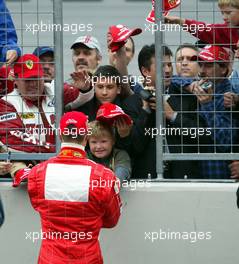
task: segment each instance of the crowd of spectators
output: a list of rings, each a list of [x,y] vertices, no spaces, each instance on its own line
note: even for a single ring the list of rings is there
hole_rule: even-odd
[[[162,99],[163,105],[164,128],[157,128],[163,138],[164,152],[179,154],[185,153],[190,154],[206,153],[212,155],[216,153],[238,153],[238,135],[239,77],[238,70],[233,68],[233,63],[239,53],[238,29],[239,21],[239,1],[219,0],[219,5],[226,24],[211,24],[165,15],[165,22],[184,26],[193,24],[204,30],[189,32],[200,40],[196,44],[184,43],[178,47],[174,55],[168,46],[164,44],[162,57],[163,73],[163,87],[157,87],[157,89],[162,89],[163,97],[156,100],[156,63],[154,44],[142,46],[138,55],[138,66],[142,79],[141,83],[128,73],[127,67],[131,60],[135,58],[135,42],[132,37],[135,31],[129,31],[128,37],[116,51],[112,51],[113,41],[110,30],[107,35],[109,65],[102,65],[102,52],[100,42],[93,36],[79,36],[71,46],[74,71],[64,83],[63,101],[64,113],[73,110],[85,113],[88,117],[93,133],[89,136],[87,151],[89,158],[106,166],[115,171],[120,180],[153,178],[157,178],[156,167],[156,138],[151,132],[156,130],[156,104]],[[0,39],[10,41],[1,43],[0,59],[3,64],[0,70],[0,152],[16,151],[26,153],[51,153],[55,151],[55,113],[54,102],[54,82],[55,74],[54,51],[51,47],[43,46],[37,47],[32,54],[21,55],[11,17],[3,1],[1,1],[1,11],[6,13],[5,20],[1,17]],[[239,161],[219,160],[197,160],[173,160],[164,163],[164,178],[182,179],[186,178],[221,179],[239,178]],[[110,123],[97,120],[97,111],[105,103],[111,103],[119,107],[133,121],[129,123],[125,118],[119,118]],[[21,169],[34,165],[34,161],[0,161],[0,177],[13,176]],[[175,59],[175,74],[173,65]],[[211,31],[206,31],[210,27]]]

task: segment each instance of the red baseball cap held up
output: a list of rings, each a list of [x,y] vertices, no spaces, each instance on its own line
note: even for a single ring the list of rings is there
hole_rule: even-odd
[[[180,4],[181,0],[164,0],[164,10],[163,15],[166,16],[169,12],[170,10],[175,8]],[[154,4],[154,0],[152,0],[152,9],[148,16],[147,15],[146,21],[151,23],[155,23],[155,13]]]
[[[18,59],[14,66],[14,74],[16,78],[26,79],[29,78],[39,78],[43,77],[43,71],[42,66],[38,57],[32,54],[25,54]]]
[[[199,54],[199,60],[210,62],[229,62],[230,60],[230,55],[228,51],[224,48],[219,46],[212,45],[208,45],[204,47]]]
[[[78,133],[78,134],[82,135],[87,134],[88,128],[88,118],[84,113],[76,111],[66,112],[61,118],[60,123],[60,134],[64,134],[68,135],[72,133],[67,133],[71,130],[69,129],[76,128]]]
[[[128,125],[131,125],[132,123],[132,119],[126,114],[124,112],[119,106],[111,103],[105,103],[101,105],[97,112],[96,120],[102,121],[103,122],[107,122],[111,124],[111,125],[120,117],[124,119]]]
[[[110,44],[110,48],[112,52],[116,51],[122,47],[127,41],[127,40],[130,36],[134,36],[139,34],[143,31],[140,28],[130,29],[123,25],[119,24],[118,25],[114,25],[109,28],[109,31],[112,37],[112,43]]]
[[[14,86],[14,74],[13,69],[9,67],[4,66],[0,68],[0,94],[4,93],[9,93],[13,90]],[[6,94],[2,94],[4,95]]]
[[[28,178],[29,173],[30,175],[31,168],[23,168],[25,169],[21,169],[16,172],[14,176],[13,181],[12,187],[18,187],[22,181],[23,181]]]

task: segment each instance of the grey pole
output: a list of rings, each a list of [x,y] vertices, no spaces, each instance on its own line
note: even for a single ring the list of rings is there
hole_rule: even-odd
[[[155,31],[155,49],[156,55],[155,53],[156,65],[156,98],[157,102],[156,107],[156,126],[158,129],[163,126],[163,99],[162,101],[163,95],[162,97],[163,91],[163,70],[162,66],[163,66],[162,62],[163,54],[163,33],[160,29],[160,21],[163,21],[162,16],[163,5],[163,1],[161,0],[155,0],[155,26],[159,29]],[[157,134],[156,141],[156,164],[157,178],[163,178],[163,140],[162,136],[158,135]]]
[[[55,104],[56,124],[56,128],[59,128],[59,123],[63,110],[63,34],[62,30],[57,31],[56,29],[54,32],[54,43],[55,47],[54,51],[55,69]],[[54,24],[60,24],[62,29],[63,22],[62,5],[62,0],[54,0],[53,5],[53,20]],[[56,152],[58,153],[60,149],[60,143],[59,136],[57,136],[56,139]],[[59,130],[56,130],[58,135]]]

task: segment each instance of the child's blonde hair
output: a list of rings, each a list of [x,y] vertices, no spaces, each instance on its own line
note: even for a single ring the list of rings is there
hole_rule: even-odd
[[[114,130],[112,126],[111,127],[108,123],[97,121],[99,120],[96,120],[89,123],[88,126],[89,127],[91,132],[89,136],[88,136],[89,138],[94,137],[100,137],[105,135],[107,131],[109,133],[113,140],[115,139]]]
[[[239,0],[218,0],[218,6],[220,7],[229,6],[239,9]]]

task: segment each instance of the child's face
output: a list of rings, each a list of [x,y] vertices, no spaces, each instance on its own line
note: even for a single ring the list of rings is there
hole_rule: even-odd
[[[120,94],[120,89],[114,81],[107,78],[107,79],[104,79],[103,77],[98,79],[94,86],[95,90],[95,93],[96,97],[101,104],[108,102],[113,102],[118,94]]]
[[[223,16],[223,18],[225,22],[226,23],[232,26],[238,26],[239,24],[239,9],[235,8],[236,7],[227,6],[224,6],[220,7],[221,12]]]
[[[104,135],[103,135],[99,137],[95,137],[91,136],[88,141],[91,153],[96,157],[101,159],[106,158],[110,155],[113,147],[114,141],[111,135],[107,132],[105,132]]]

